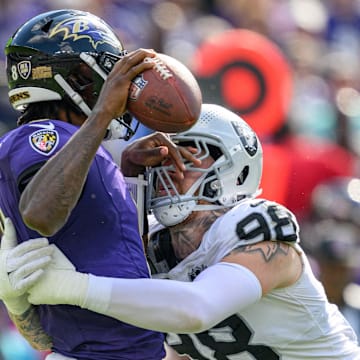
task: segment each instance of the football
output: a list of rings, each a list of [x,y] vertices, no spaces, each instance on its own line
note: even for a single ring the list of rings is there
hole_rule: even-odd
[[[202,99],[201,91],[198,83],[194,76],[186,66],[176,59],[164,54],[158,53],[155,58],[150,59],[155,62],[154,67],[145,71],[133,79],[129,91],[127,106],[127,110],[141,123],[152,130],[170,133],[174,133],[184,131],[190,128],[196,121],[200,114]]]

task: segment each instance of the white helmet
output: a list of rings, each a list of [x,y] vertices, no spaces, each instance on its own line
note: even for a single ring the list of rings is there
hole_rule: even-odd
[[[258,137],[245,121],[236,114],[218,105],[204,104],[199,118],[195,125],[187,131],[178,134],[170,135],[173,142],[184,146],[191,145],[198,149],[196,156],[200,159],[204,159],[211,155],[215,161],[208,169],[196,168],[189,161],[185,162],[187,171],[195,171],[203,173],[185,194],[179,194],[169,174],[174,169],[173,165],[149,168],[148,209],[152,210],[157,220],[165,226],[172,226],[180,223],[186,219],[193,211],[210,210],[234,206],[247,197],[254,197],[258,195],[262,171],[262,148]],[[164,190],[160,195],[156,193],[156,184],[160,184]],[[206,200],[206,204],[199,204],[199,200]]]

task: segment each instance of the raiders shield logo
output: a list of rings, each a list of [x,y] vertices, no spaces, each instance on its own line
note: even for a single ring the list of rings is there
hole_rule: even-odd
[[[196,266],[190,269],[188,273],[188,276],[191,281],[193,281],[201,272],[207,268],[207,266],[203,264]]]
[[[245,125],[244,123],[242,127],[240,127],[236,122],[232,122],[233,127],[236,132],[238,135],[245,149],[250,156],[254,156],[257,152],[259,147],[257,138],[255,134],[249,126]]]
[[[59,136],[57,131],[48,129],[41,129],[32,133],[29,137],[29,141],[32,148],[39,153],[48,156],[52,154],[57,147],[59,142]]]

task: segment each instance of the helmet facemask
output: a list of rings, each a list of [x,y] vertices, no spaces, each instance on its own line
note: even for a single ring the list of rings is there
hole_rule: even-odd
[[[160,217],[162,223],[166,222],[166,226],[170,226],[183,221],[194,211],[202,209],[206,206],[207,209],[217,208],[220,206],[205,205],[204,202],[208,203],[213,202],[215,204],[221,189],[215,190],[214,184],[219,181],[217,165],[213,164],[208,168],[200,168],[196,167],[190,162],[183,159],[187,172],[192,171],[200,173],[199,176],[184,194],[180,194],[170,175],[175,171],[174,165],[166,165],[150,168],[148,173],[149,183],[149,192],[148,196],[149,202],[148,206],[153,210],[155,215]],[[208,145],[204,140],[199,138],[190,143],[187,138],[183,143],[178,137],[175,141],[181,146],[190,146],[197,149],[194,155],[198,160],[203,160],[210,156],[210,150]],[[201,206],[199,200],[203,200]]]
[[[172,140],[180,146],[191,146],[197,149],[195,157],[202,160],[210,156],[215,160],[207,169],[194,167],[193,163],[185,160],[186,171],[200,172],[200,176],[184,194],[179,193],[171,177],[171,173],[175,170],[173,165],[165,165],[149,168],[148,175],[149,182],[147,198],[147,205],[153,212],[158,221],[166,226],[172,226],[182,222],[194,211],[215,210],[234,206],[246,197],[254,197],[258,195],[262,166],[262,153],[261,146],[256,136],[246,123],[235,114],[219,106],[204,104],[199,121],[188,131],[171,136]]]

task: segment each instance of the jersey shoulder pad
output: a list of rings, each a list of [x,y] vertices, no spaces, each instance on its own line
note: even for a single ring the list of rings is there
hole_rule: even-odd
[[[246,199],[240,203],[224,215],[220,228],[227,229],[233,228],[240,243],[239,245],[253,244],[262,241],[282,241],[292,243],[299,243],[299,227],[295,215],[284,206],[278,203],[264,199]]]

